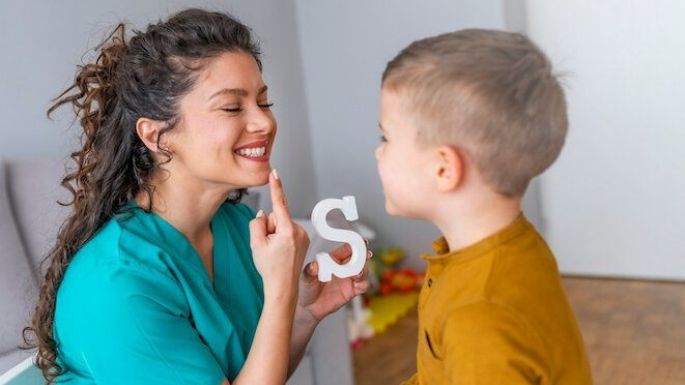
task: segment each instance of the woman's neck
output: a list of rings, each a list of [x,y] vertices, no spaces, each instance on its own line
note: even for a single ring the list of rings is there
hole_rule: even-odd
[[[224,186],[217,186],[209,187],[193,178],[183,178],[172,172],[161,181],[156,178],[152,182],[154,187],[151,207],[152,211],[163,218],[183,234],[192,243],[199,243],[200,240],[205,239],[210,231],[210,221],[220,206],[227,198],[230,191]],[[149,195],[144,191],[140,191],[135,198],[140,207],[149,207]]]

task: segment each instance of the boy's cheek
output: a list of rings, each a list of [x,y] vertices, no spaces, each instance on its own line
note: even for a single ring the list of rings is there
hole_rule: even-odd
[[[385,161],[384,157],[378,160],[378,166],[377,168],[384,194],[385,202],[385,209],[388,214],[395,216],[407,216],[406,204],[411,204],[411,196],[415,194],[409,193],[410,197],[404,196],[407,195],[406,189],[409,187],[403,178],[404,174],[400,165]]]
[[[389,176],[389,178],[385,179],[381,177],[381,182],[382,182],[385,201],[385,209],[387,213],[393,216],[403,216],[403,211],[402,206],[403,198],[402,200],[403,191],[399,191],[401,184],[395,183],[398,182],[391,177],[393,176]]]

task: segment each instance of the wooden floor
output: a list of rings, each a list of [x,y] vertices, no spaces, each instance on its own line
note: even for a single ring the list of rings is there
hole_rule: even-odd
[[[565,277],[564,284],[578,319],[585,341],[596,385],[685,385],[685,283],[671,283],[588,278]],[[375,337],[354,354],[356,385],[396,385],[415,372],[415,356],[417,325],[416,312],[412,312],[383,334]]]

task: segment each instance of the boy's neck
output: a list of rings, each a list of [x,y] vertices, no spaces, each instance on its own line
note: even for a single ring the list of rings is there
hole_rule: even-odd
[[[440,230],[448,243],[450,251],[457,251],[470,246],[494,234],[510,225],[521,214],[521,202],[520,198],[497,197],[496,199],[483,199],[478,202],[471,202],[467,205],[458,203],[444,207],[433,221]]]

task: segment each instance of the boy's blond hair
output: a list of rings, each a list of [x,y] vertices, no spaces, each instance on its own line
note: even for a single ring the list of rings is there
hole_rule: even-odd
[[[477,29],[468,29],[424,39],[412,43],[389,62],[383,75],[383,88],[402,93],[414,117],[418,128],[418,140],[420,144],[451,145],[466,152],[485,179],[498,193],[511,197],[523,195],[531,179],[549,167],[558,156],[564,143],[568,125],[565,97],[548,59],[540,49],[526,37],[517,33]]]

